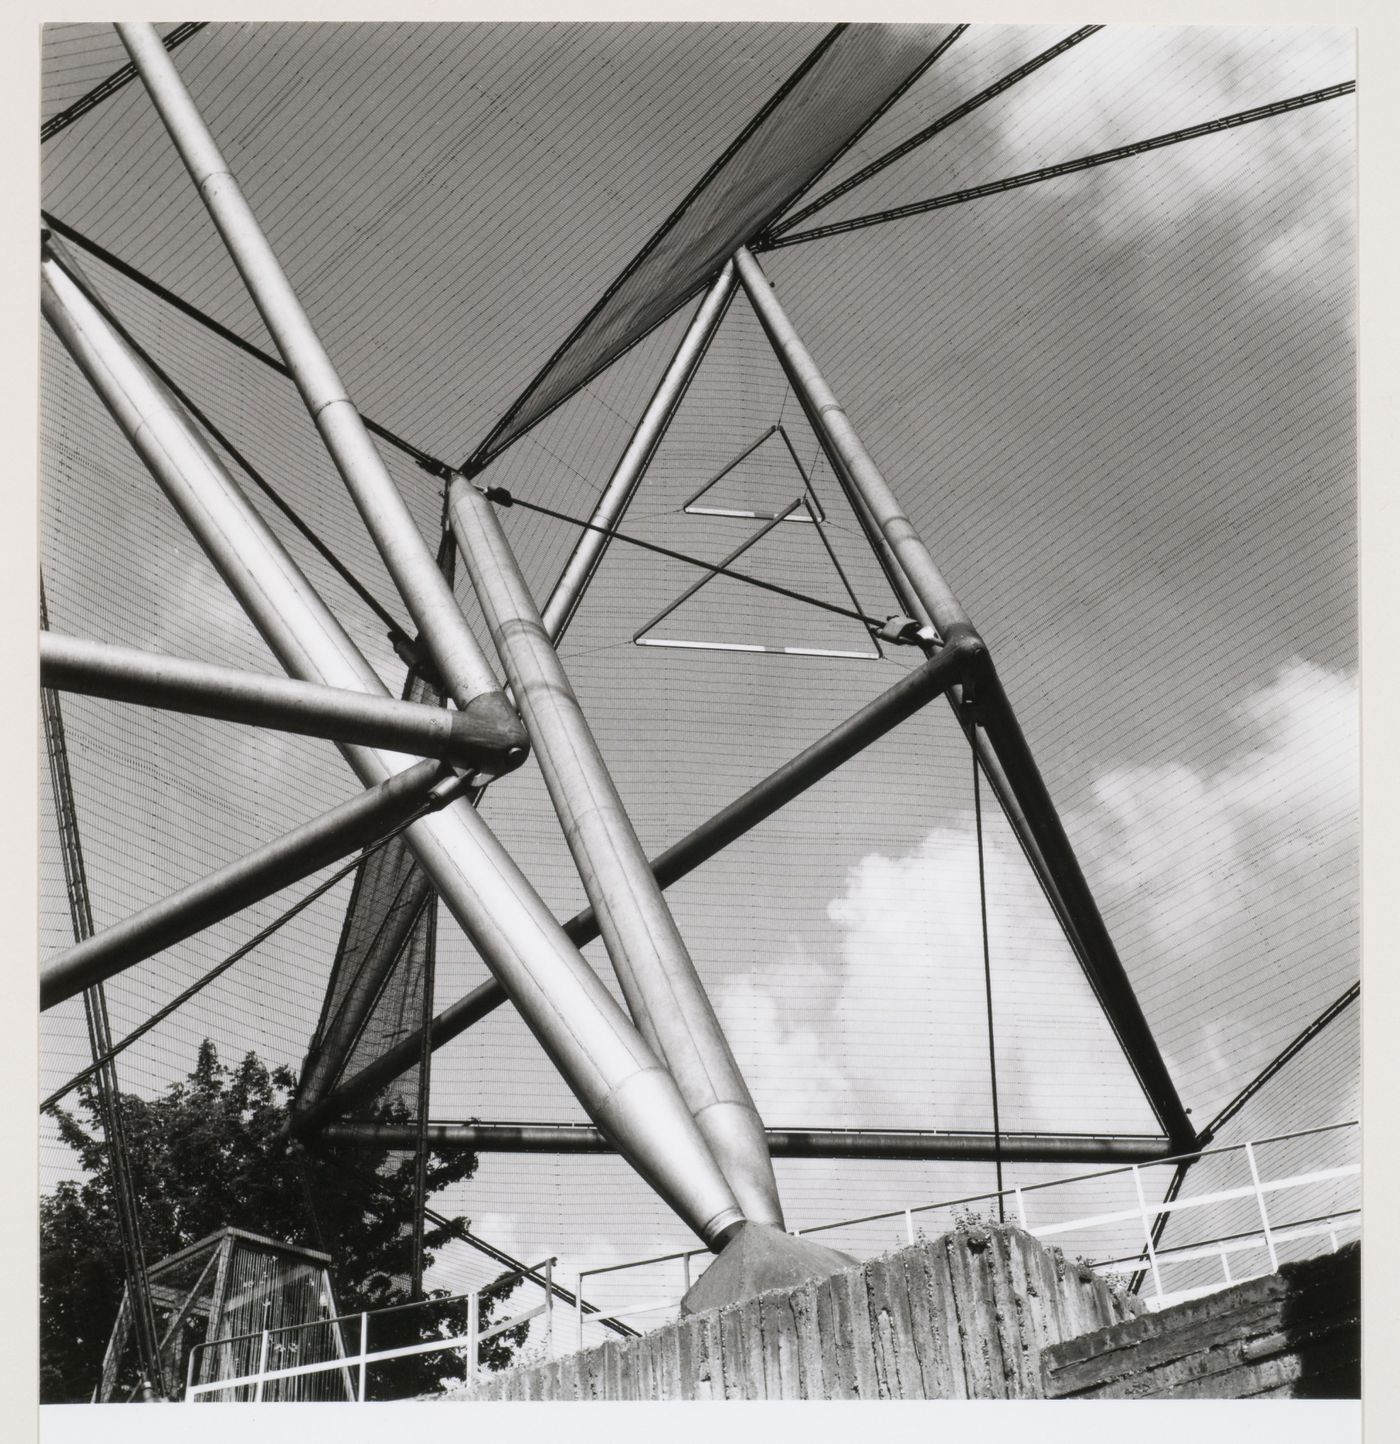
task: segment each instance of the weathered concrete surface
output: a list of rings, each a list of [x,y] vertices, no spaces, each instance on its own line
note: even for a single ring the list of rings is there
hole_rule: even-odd
[[[723,1308],[778,1289],[786,1293],[858,1263],[853,1258],[812,1240],[793,1236],[773,1226],[746,1221],[730,1236],[719,1255],[681,1301],[681,1314],[688,1315]]]
[[[1339,1251],[1283,1267],[1278,1273],[1052,1346],[1042,1355],[1043,1387],[1049,1397],[1100,1398],[1226,1398],[1265,1397],[1357,1398],[1360,1392],[1360,1244],[1352,1244]]]
[[[1103,1280],[1013,1227],[995,1225],[961,1229],[792,1289],[771,1291],[729,1307],[693,1314],[636,1339],[614,1340],[570,1358],[486,1378],[474,1389],[445,1396],[452,1399],[905,1399],[1037,1397],[1041,1391],[1040,1353],[1050,1344],[1130,1318],[1136,1306],[1114,1296]]]

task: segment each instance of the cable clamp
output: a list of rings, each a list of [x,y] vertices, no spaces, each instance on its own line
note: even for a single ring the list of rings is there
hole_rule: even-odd
[[[895,614],[887,617],[883,625],[874,631],[874,635],[880,640],[893,644],[908,645],[917,645],[922,639],[920,624],[914,619],[904,614]]]
[[[436,812],[470,791],[476,784],[476,774],[470,771],[460,774],[454,773],[443,778],[428,790],[423,803],[429,812]]]

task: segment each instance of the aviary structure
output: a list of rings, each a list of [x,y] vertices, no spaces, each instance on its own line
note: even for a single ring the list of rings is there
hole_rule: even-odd
[[[88,1067],[115,1088],[115,1059],[158,1088],[192,1034],[303,1059],[293,1132],[383,1143],[363,1106],[394,1092],[416,1118],[392,1142],[537,1154],[616,1153],[693,1234],[718,1251],[744,1221],[779,1229],[917,1194],[1188,1153],[1210,1139],[1355,998],[1349,457],[1347,78],[1336,36],[945,26],[117,26],[129,65],[48,119],[43,264],[46,360],[44,684],[70,694],[48,729],[68,898],[86,872],[101,876],[102,919],[41,963],[49,1100],[77,1063],[65,1018],[119,999],[122,1039],[92,1034]],[[612,1163],[490,1161],[478,1183],[529,1252],[540,1230],[637,1254],[670,1227]],[[1316,1058],[1331,1123],[1354,1080],[1354,1036],[1334,1027]],[[53,31],[52,50],[122,60],[92,26]],[[349,896],[295,897],[362,846]],[[248,965],[214,960],[261,928]],[[877,1160],[816,1172],[784,1158]],[[365,791],[349,801],[330,741]],[[596,1195],[572,1219],[560,1193]]]

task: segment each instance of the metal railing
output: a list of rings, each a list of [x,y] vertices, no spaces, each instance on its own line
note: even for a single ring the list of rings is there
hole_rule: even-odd
[[[188,1363],[185,1402],[193,1402],[203,1395],[251,1388],[251,1402],[262,1402],[267,1384],[335,1370],[342,1371],[346,1399],[365,1403],[369,1366],[417,1355],[465,1350],[468,1383],[475,1381],[479,1370],[481,1344],[543,1316],[545,1320],[545,1356],[553,1358],[554,1267],[558,1257],[551,1257],[536,1265],[519,1268],[474,1291],[203,1341],[192,1348]],[[467,1302],[467,1327],[464,1333],[373,1351],[369,1349],[370,1320],[393,1314],[440,1309],[447,1304]],[[484,1330],[480,1328],[481,1301],[515,1279],[543,1273],[544,1302]],[[211,1350],[225,1349],[258,1340],[258,1364],[254,1372],[195,1383],[201,1359]],[[329,1329],[337,1352],[334,1358],[269,1369],[275,1340],[279,1352],[298,1347],[299,1338],[310,1329]],[[358,1323],[359,1353],[345,1352],[341,1326]]]
[[[1000,1211],[1034,1237],[1048,1241],[1129,1224],[1142,1230],[1130,1253],[1113,1252],[1084,1260],[1095,1271],[1111,1275],[1121,1269],[1143,1270],[1152,1283],[1146,1306],[1156,1309],[1278,1270],[1281,1244],[1327,1236],[1334,1251],[1344,1234],[1360,1228],[1360,1208],[1349,1206],[1282,1223],[1268,1200],[1300,1190],[1360,1176],[1359,1163],[1288,1173],[1276,1178],[1261,1178],[1257,1150],[1302,1139],[1359,1135],[1359,1122],[1350,1121],[1162,1159],[934,1202],[907,1206],[790,1231],[797,1236],[821,1235],[862,1225],[899,1221],[909,1245],[919,1240],[918,1217],[944,1212],[952,1222],[981,1206]],[[1170,1201],[1149,1202],[1142,1178],[1145,1168],[1172,1167],[1230,1155],[1244,1155],[1249,1183]],[[1160,1249],[1152,1237],[1159,1217],[1252,1199],[1259,1225],[1179,1247]],[[1030,1199],[1075,1185],[1101,1185],[1110,1178],[1132,1183],[1132,1205],[1065,1220],[1031,1218]],[[694,1258],[709,1256],[709,1249],[699,1247],[581,1271],[578,1279],[581,1294],[584,1279],[676,1262],[681,1264],[681,1293],[669,1287],[665,1301],[644,1300],[586,1316],[593,1322],[674,1311],[692,1283]],[[1168,1288],[1163,1283],[1164,1270],[1212,1259],[1221,1264],[1220,1278],[1186,1287]],[[1231,1267],[1230,1257],[1256,1250],[1267,1258],[1267,1268],[1240,1271]],[[583,1347],[583,1314],[576,1310],[577,1347]]]

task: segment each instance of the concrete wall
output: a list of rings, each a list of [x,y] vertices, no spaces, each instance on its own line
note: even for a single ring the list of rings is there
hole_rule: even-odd
[[[1359,1398],[1360,1372],[1360,1246],[1354,1243],[1336,1253],[1282,1267],[1279,1273],[1049,1347],[1042,1358],[1044,1392],[1051,1397],[1100,1398],[1234,1398],[1273,1396],[1327,1398]]]
[[[1072,1264],[1015,1227],[991,1226],[959,1229],[790,1292],[774,1292],[724,1310],[693,1316],[634,1339],[617,1339],[548,1364],[508,1371],[447,1397],[511,1400],[998,1398],[1039,1396],[1041,1389],[1040,1350],[1053,1343],[1123,1321],[1133,1310],[1090,1271]]]

